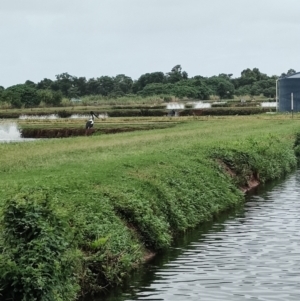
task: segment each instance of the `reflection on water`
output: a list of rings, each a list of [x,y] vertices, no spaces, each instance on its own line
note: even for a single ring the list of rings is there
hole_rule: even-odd
[[[300,223],[299,219],[300,205],[300,169],[294,174],[275,186],[259,192],[258,194],[249,196],[244,207],[214,223],[198,229],[181,238],[177,245],[161,256],[157,256],[143,271],[134,275],[127,287],[122,290],[114,290],[109,296],[103,297],[97,300],[115,301],[144,300],[198,300],[210,301],[223,300],[277,300],[283,301],[298,300],[300,296]]]

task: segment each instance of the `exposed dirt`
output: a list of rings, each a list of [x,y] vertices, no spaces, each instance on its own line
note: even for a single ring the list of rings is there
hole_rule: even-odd
[[[22,129],[21,132],[22,138],[62,138],[66,137],[92,135],[96,133],[99,134],[113,134],[117,133],[134,131],[145,130],[149,130],[152,128],[138,128],[136,127],[132,128],[128,127],[124,127],[123,128],[119,128],[97,129],[91,129],[86,133],[86,129],[72,129],[68,128],[46,129]]]
[[[259,178],[259,174],[252,172],[251,176],[247,179],[247,184],[243,186],[240,186],[239,189],[244,193],[245,193],[256,187],[260,184]],[[230,177],[234,178],[236,177],[236,173],[227,165],[222,161],[221,160],[217,160],[218,164],[221,165],[224,170]]]
[[[144,255],[144,258],[143,258],[145,262],[149,262],[150,260],[156,256],[156,253],[149,251]]]

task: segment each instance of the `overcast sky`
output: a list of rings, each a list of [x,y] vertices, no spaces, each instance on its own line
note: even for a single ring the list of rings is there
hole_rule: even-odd
[[[190,77],[197,75],[210,76],[222,73],[232,73],[234,77],[240,76],[241,71],[247,68],[259,68],[262,73],[279,75],[291,68],[300,71],[300,0],[277,1],[273,0],[0,0],[0,85],[6,87],[30,80],[37,82],[45,78],[55,79],[55,75],[66,72],[74,76],[85,76],[87,79],[104,75],[114,76],[118,74],[125,74],[135,79],[144,73],[157,71],[168,72],[179,63]]]

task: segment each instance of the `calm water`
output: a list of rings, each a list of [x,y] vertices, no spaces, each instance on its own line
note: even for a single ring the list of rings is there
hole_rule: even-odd
[[[257,194],[249,196],[245,206],[230,215],[225,216],[216,222],[195,230],[180,239],[175,246],[166,253],[158,256],[140,272],[134,275],[127,285],[122,289],[116,289],[108,296],[97,299],[106,301],[153,300],[168,300],[172,301],[197,300],[207,301],[226,300],[277,300],[283,301],[298,300],[300,296],[300,170],[299,170],[281,182],[260,190]]]

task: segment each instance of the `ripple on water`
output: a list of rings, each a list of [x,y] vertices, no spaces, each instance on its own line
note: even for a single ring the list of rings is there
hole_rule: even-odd
[[[119,300],[169,300],[173,301],[180,300],[202,300],[206,301],[227,300],[233,301],[250,300],[274,300],[287,301],[298,300],[300,296],[300,224],[299,220],[300,208],[300,170],[282,183],[259,196],[252,196],[246,204],[244,210],[234,218],[229,219],[222,223],[217,223],[197,240],[192,242],[181,250],[181,254],[174,259],[164,264],[160,267],[150,267],[149,272],[155,274],[150,278],[154,279],[150,284],[144,285],[140,283],[134,285],[134,293],[128,295],[124,294]]]

